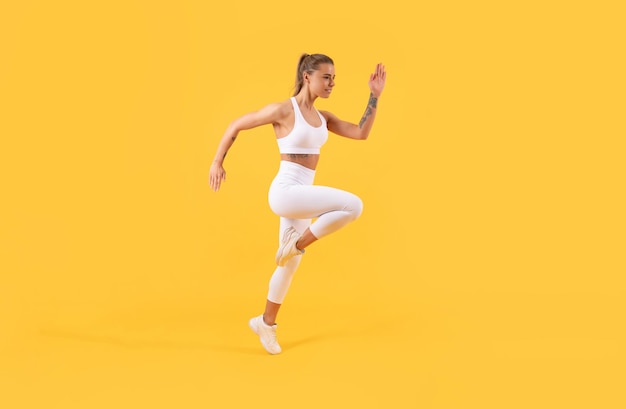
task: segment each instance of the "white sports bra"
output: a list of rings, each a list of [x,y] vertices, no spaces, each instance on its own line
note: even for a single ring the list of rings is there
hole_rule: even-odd
[[[319,154],[321,146],[328,140],[328,131],[325,118],[316,110],[322,122],[319,127],[313,127],[304,118],[300,110],[295,97],[290,98],[293,106],[295,119],[293,128],[288,135],[277,139],[280,154],[281,153],[306,154]]]

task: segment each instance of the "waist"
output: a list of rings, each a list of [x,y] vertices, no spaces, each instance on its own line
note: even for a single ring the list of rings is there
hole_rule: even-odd
[[[313,184],[316,172],[313,170],[294,162],[281,160],[277,174],[273,181],[272,186],[289,185],[297,184],[298,185],[309,185]]]
[[[315,170],[319,160],[319,154],[310,154],[288,153],[280,153],[281,161],[285,161],[295,163],[302,166],[314,171]]]

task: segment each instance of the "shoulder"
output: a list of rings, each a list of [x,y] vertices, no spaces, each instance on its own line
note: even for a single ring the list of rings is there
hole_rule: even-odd
[[[255,111],[249,112],[234,120],[231,125],[236,129],[241,130],[249,129],[266,124],[278,124],[286,121],[290,113],[290,101],[284,101],[282,102],[270,103]]]
[[[258,112],[264,112],[276,118],[281,118],[285,117],[289,115],[293,112],[291,101],[288,99],[283,101],[270,103],[261,108]]]
[[[330,122],[338,119],[334,114],[328,111],[321,110],[317,111],[320,112],[327,122]]]

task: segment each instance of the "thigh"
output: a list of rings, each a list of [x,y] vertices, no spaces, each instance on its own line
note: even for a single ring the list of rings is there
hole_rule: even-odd
[[[270,202],[270,206],[275,213],[282,217],[293,219],[310,219],[318,217],[325,213],[338,210],[344,210],[360,200],[357,196],[349,192],[327,186],[309,185],[291,185],[272,192],[272,199]]]

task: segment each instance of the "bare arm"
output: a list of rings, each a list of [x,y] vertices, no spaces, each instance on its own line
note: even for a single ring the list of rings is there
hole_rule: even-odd
[[[260,126],[277,122],[281,116],[281,103],[275,103],[266,106],[259,110],[254,112],[248,113],[236,119],[229,124],[218,145],[210,171],[209,183],[213,191],[218,191],[222,183],[225,179],[226,175],[223,165],[224,160],[229,150],[235,142],[240,131],[254,128]]]
[[[324,112],[327,119],[328,129],[332,132],[338,135],[353,139],[362,140],[367,139],[372,128],[377,110],[378,100],[384,88],[386,80],[386,72],[382,64],[378,64],[375,72],[371,74],[369,82],[370,94],[366,109],[358,125],[342,120],[329,112]]]
[[[358,125],[347,121],[342,120],[333,114],[327,111],[324,112],[327,120],[328,128],[330,131],[338,135],[352,139],[361,140],[367,139],[372,128],[376,116],[378,99],[371,94],[365,111]]]

